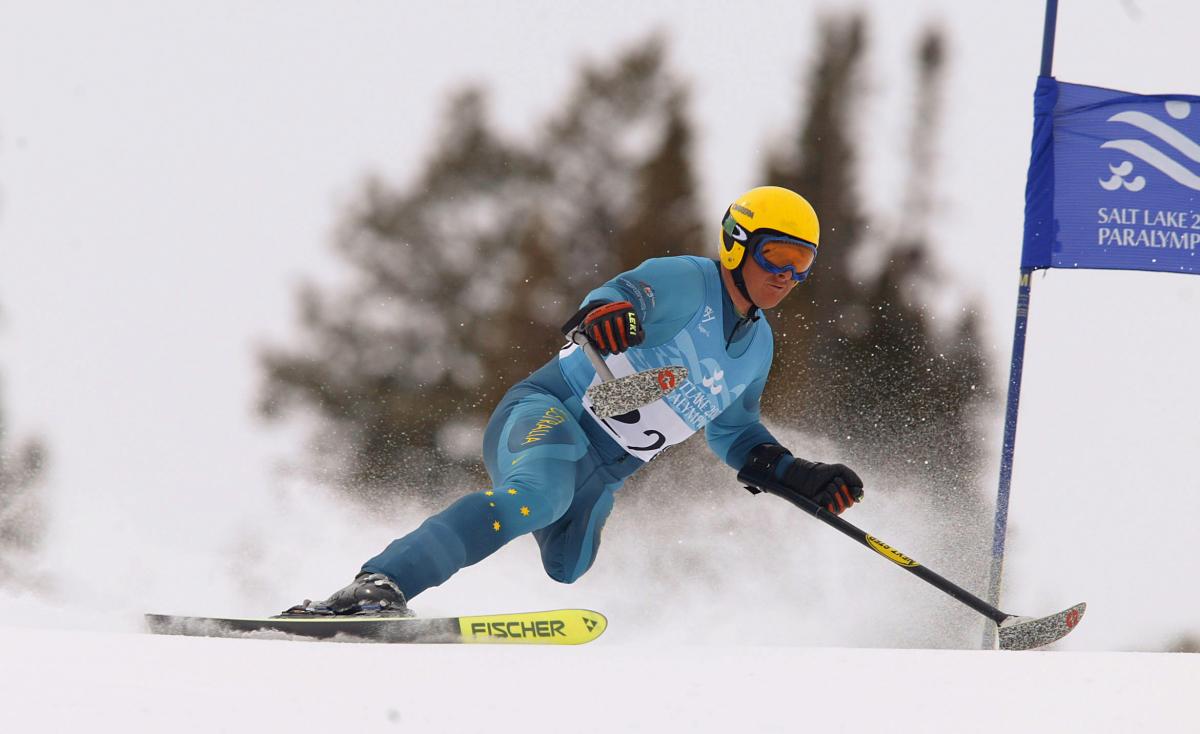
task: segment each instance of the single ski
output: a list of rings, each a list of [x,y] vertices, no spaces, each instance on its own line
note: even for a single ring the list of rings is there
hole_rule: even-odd
[[[605,631],[608,620],[598,612],[580,609],[562,609],[548,611],[490,615],[435,618],[348,616],[280,618],[217,618],[146,614],[145,619],[150,632],[156,634],[212,637],[283,639],[309,639],[352,642],[403,643],[462,643],[578,645],[593,641]]]
[[[1035,649],[1057,641],[1074,629],[1081,619],[1086,609],[1086,603],[1080,603],[1061,612],[1043,618],[1034,618],[1011,615],[1003,621],[998,623],[998,640],[1000,650],[1024,650]]]

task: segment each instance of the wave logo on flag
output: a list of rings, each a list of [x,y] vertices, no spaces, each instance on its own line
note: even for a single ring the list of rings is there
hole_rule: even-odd
[[[1119,139],[1106,142],[1100,148],[1122,151],[1143,161],[1164,174],[1177,183],[1200,192],[1200,177],[1185,165],[1145,140],[1135,139]],[[1169,124],[1144,112],[1129,110],[1112,115],[1107,121],[1128,124],[1150,135],[1179,154],[1194,162],[1200,163],[1200,144]],[[1112,175],[1109,179],[1099,181],[1104,190],[1113,191],[1121,187],[1133,193],[1145,189],[1146,180],[1141,174],[1130,180],[1125,179],[1133,172],[1134,164],[1127,160],[1116,166],[1109,165]],[[1162,104],[1168,117],[1181,121],[1189,118],[1192,110],[1191,103],[1181,100],[1168,100]]]
[[[1040,77],[1036,94],[1033,148],[1026,191],[1026,221],[1022,268],[1092,268],[1141,270],[1200,273],[1200,129],[1200,97],[1177,95],[1140,95],[1114,90],[1060,82],[1050,77]]]

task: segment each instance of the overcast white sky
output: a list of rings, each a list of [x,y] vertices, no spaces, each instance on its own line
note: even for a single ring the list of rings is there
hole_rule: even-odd
[[[17,436],[43,436],[53,455],[49,480],[56,510],[50,564],[62,571],[88,561],[96,543],[114,533],[186,516],[220,528],[211,499],[250,503],[274,483],[278,462],[299,448],[296,435],[261,425],[252,412],[259,379],[253,348],[292,333],[294,288],[303,277],[330,278],[338,271],[327,246],[334,219],[368,171],[404,183],[426,155],[446,90],[470,81],[489,86],[498,124],[521,137],[561,100],[581,59],[605,59],[657,28],[669,32],[672,65],[691,85],[703,195],[714,226],[728,199],[756,182],[764,144],[793,125],[816,13],[845,5],[832,2],[598,2],[444,3],[0,2],[0,397]],[[1054,271],[1036,277],[1013,500],[1006,608],[1045,613],[1087,598],[1092,636],[1073,636],[1072,644],[1089,649],[1146,647],[1193,621],[1200,561],[1190,551],[1190,519],[1200,511],[1194,460],[1200,399],[1194,391],[1200,278],[1159,274]],[[985,307],[1000,380],[1007,376],[1035,78],[1042,34],[1042,2],[879,2],[858,4],[869,12],[872,48],[868,69],[875,92],[857,124],[871,151],[862,173],[867,195],[893,216],[900,199],[908,134],[909,54],[923,24],[940,19],[951,34],[944,142],[934,179],[939,202],[936,230],[940,260]],[[1162,0],[1063,0],[1054,72],[1061,79],[1144,92],[1200,93],[1193,55],[1200,5]],[[886,519],[864,512],[859,521],[886,536]]]

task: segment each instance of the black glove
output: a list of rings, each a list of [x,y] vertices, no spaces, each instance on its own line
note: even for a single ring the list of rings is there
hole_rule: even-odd
[[[863,482],[854,471],[842,464],[832,464],[816,463],[794,457],[786,448],[773,444],[762,444],[752,449],[748,468],[752,466],[757,470],[770,472],[773,478],[795,492],[814,501],[833,514],[838,515],[863,498]]]
[[[563,327],[564,335],[578,325],[602,355],[618,354],[642,343],[646,337],[631,303],[627,301],[612,302],[592,301],[579,310]]]

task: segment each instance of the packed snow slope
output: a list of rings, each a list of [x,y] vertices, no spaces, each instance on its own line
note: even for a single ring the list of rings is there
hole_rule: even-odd
[[[596,567],[573,586],[553,583],[543,574],[532,539],[522,538],[413,601],[422,617],[576,607],[600,610],[610,619],[607,632],[595,643],[575,648],[383,645],[151,636],[141,631],[142,613],[261,615],[338,588],[384,543],[421,520],[421,511],[365,513],[303,485],[247,494],[233,505],[215,506],[206,498],[171,492],[150,503],[114,502],[109,494],[79,495],[61,505],[45,549],[26,564],[27,585],[0,589],[0,731],[267,732],[282,731],[531,732],[864,732],[1091,732],[1200,731],[1192,694],[1200,677],[1200,655],[1120,652],[1123,639],[1155,644],[1176,628],[1147,600],[1139,615],[1123,614],[1111,601],[1122,585],[1093,583],[1064,567],[1075,555],[1050,555],[1001,607],[1023,615],[1046,615],[1083,600],[1091,604],[1085,621],[1053,651],[1010,653],[976,651],[983,628],[979,615],[775,498],[750,495],[732,484],[702,494],[704,463],[669,478],[696,498],[689,511],[664,512],[658,493],[627,497],[613,513]],[[953,523],[937,524],[903,496],[880,493],[855,511],[853,519],[954,579],[978,589],[978,563],[960,562],[945,543],[957,538]],[[959,558],[985,558],[970,536],[962,536]]]
[[[420,646],[166,637],[132,633],[0,627],[2,720],[6,731],[221,731],[594,732],[864,732],[1139,732],[1200,730],[1200,717],[1191,699],[1200,676],[1200,656],[1168,653],[1003,652],[621,643],[619,633],[581,647]],[[615,619],[616,632],[632,620]]]
[[[363,560],[424,519],[427,507],[363,507],[298,481],[253,490],[214,481],[208,492],[181,492],[165,477],[162,492],[134,499],[113,483],[55,494],[50,532],[42,549],[18,567],[23,575],[0,592],[0,731],[262,731],[551,732],[861,732],[872,727],[894,732],[1200,731],[1190,695],[1200,679],[1200,655],[1118,652],[1133,646],[1164,648],[1194,616],[1186,603],[1159,604],[1149,597],[1122,605],[1132,582],[1112,572],[1098,583],[1094,553],[1048,552],[1012,575],[1002,609],[1038,617],[1087,600],[1088,616],[1053,652],[979,652],[982,617],[878,556],[771,496],[750,496],[707,458],[684,455],[659,461],[644,492],[621,497],[608,524],[596,566],[574,585],[557,584],[545,577],[533,539],[524,537],[412,601],[420,616],[494,613],[567,607],[594,608],[609,617],[609,629],[597,642],[577,648],[358,645],[270,640],[155,637],[141,632],[142,613],[249,616],[273,613],[304,598],[320,598],[349,581]],[[893,478],[871,477],[880,490],[854,510],[851,520],[970,589],[981,589],[987,542],[960,513],[925,506]],[[791,442],[834,457],[832,448],[783,432]],[[1189,576],[1182,566],[1158,578],[1163,585]],[[1082,531],[1073,527],[1063,540],[1077,543]]]

